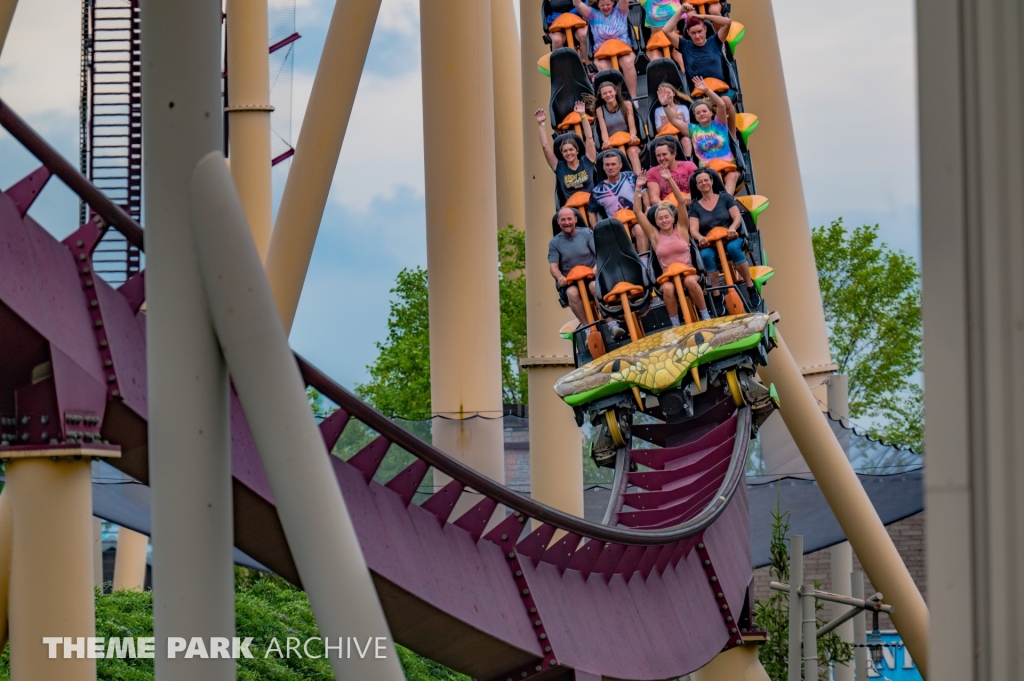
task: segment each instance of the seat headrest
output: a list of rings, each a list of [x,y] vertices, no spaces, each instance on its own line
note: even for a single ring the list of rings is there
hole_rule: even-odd
[[[593,89],[595,94],[599,91],[601,86],[606,82],[610,82],[618,86],[626,97],[628,92],[623,74],[619,70],[610,69],[602,71],[595,75],[593,83]]]
[[[581,157],[586,153],[586,146],[582,137],[574,132],[568,132],[558,135],[553,142],[553,151],[558,159],[563,161],[565,160],[562,155],[561,148],[567,140],[573,140],[576,144],[578,150]]]
[[[674,146],[676,160],[684,160],[683,150],[678,138],[673,134],[662,134],[660,130],[658,136],[651,143],[652,154],[660,144],[669,143]],[[675,128],[669,123],[665,124],[675,130]],[[684,191],[686,189],[681,187]]]
[[[610,149],[600,153],[597,157],[595,164],[596,168],[596,182],[600,182],[606,180],[607,176],[604,170],[604,160],[610,155],[616,155],[620,160],[622,164],[622,171],[630,170],[629,162],[624,152],[618,149]]]
[[[647,288],[648,284],[645,270],[641,262],[622,222],[612,217],[598,222],[594,229],[595,247],[597,258],[597,273],[598,289],[602,297],[606,295],[622,282],[643,288]]]
[[[577,229],[588,229],[587,224],[579,210],[572,208],[573,211],[576,217],[576,223]],[[552,216],[552,222],[553,236],[555,236],[562,230],[558,224],[558,211]]]
[[[691,175],[689,192],[692,197],[701,197],[701,192],[697,187],[696,180],[698,175],[705,173],[710,174],[712,181],[712,193],[719,194],[726,191],[724,183],[721,178],[720,174],[713,168],[709,167],[701,167],[698,171]]]

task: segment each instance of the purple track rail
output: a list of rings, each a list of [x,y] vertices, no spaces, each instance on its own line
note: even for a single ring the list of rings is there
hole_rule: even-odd
[[[348,461],[330,457],[395,639],[413,650],[479,679],[669,679],[690,673],[742,639],[751,576],[747,503],[742,471],[750,419],[748,410],[724,410],[708,428],[667,439],[665,449],[633,451],[634,458],[653,470],[630,474],[631,491],[618,528],[593,524],[540,504],[478,474],[398,426],[329,379],[309,363],[296,358],[305,381],[339,405],[340,410],[320,424],[329,451],[354,418],[380,435]],[[145,321],[139,308],[145,296],[142,274],[115,290],[91,273],[90,252],[107,224],[126,233],[134,243],[142,244],[142,230],[86,181],[0,101],[0,122],[45,165],[0,195],[0,416],[0,436],[12,443],[108,440],[123,447],[117,468],[148,483]],[[236,546],[283,577],[300,584],[260,461],[237,399],[232,400],[233,499]],[[89,203],[96,217],[60,243],[26,214],[52,172]],[[414,455],[413,463],[383,484],[373,477],[393,444]],[[450,484],[412,503],[432,467],[453,478]],[[471,493],[478,503],[456,519],[450,517],[461,495]],[[490,518],[503,519],[485,533]],[[39,370],[50,361],[50,376]]]

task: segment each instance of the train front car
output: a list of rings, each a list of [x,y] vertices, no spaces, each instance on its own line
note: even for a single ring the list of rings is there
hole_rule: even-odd
[[[750,437],[778,405],[774,390],[763,385],[757,378],[757,368],[767,363],[767,354],[774,345],[774,324],[766,312],[747,312],[664,329],[616,348],[582,365],[559,380],[555,386],[556,393],[574,409],[578,426],[590,421],[596,430],[591,454],[598,465],[613,466],[619,456],[625,456],[633,435],[664,445],[676,443],[689,434],[706,430],[731,417],[735,410],[746,405],[751,409]],[[663,422],[663,427],[652,429],[649,425],[633,428],[634,416],[638,410]],[[656,433],[656,438],[644,437],[652,432]]]

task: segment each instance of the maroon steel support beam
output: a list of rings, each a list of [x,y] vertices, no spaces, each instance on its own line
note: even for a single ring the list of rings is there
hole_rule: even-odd
[[[108,198],[77,170],[73,167],[0,98],[0,124],[54,174],[66,184],[70,189],[87,202],[98,215],[124,235],[129,242],[141,250],[143,246],[143,230],[127,213]]]

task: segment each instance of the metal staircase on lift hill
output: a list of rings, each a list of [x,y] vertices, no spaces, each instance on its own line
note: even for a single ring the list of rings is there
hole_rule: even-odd
[[[115,203],[121,207],[137,222],[141,222],[142,184],[142,110],[141,87],[140,14],[138,0],[85,0],[83,7],[83,75],[82,88],[83,124],[83,173]],[[140,270],[140,251],[115,230],[108,230],[93,255],[95,271],[113,285],[122,283]],[[80,218],[83,223],[89,217],[83,214]]]

